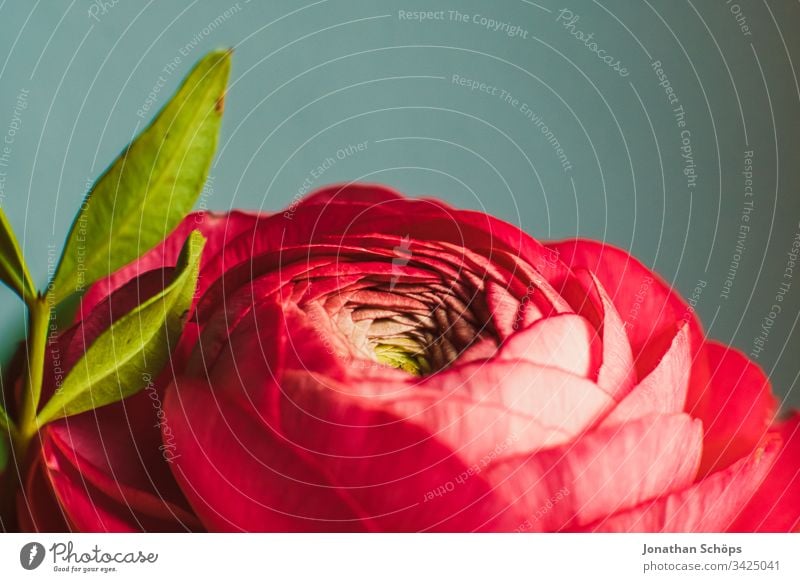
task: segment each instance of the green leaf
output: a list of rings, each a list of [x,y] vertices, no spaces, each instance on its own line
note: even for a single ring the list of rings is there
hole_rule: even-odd
[[[199,231],[193,231],[186,240],[172,282],[165,289],[124,316],[98,337],[66,377],[62,385],[40,412],[37,419],[40,426],[55,419],[76,414],[118,401],[135,393],[147,386],[150,378],[154,378],[168,361],[172,348],[179,337],[194,294],[198,277],[200,260],[205,240]]]
[[[230,70],[230,51],[215,51],[205,56],[185,79],[181,87],[148,128],[135,139],[100,178],[87,196],[73,224],[53,282],[52,292],[56,305],[71,294],[82,292],[92,283],[132,261],[164,239],[193,207],[205,183],[217,144],[223,111],[225,91]]]
[[[11,288],[22,298],[27,301],[33,299],[36,295],[36,291],[13,230],[2,208],[0,208],[0,280]]]

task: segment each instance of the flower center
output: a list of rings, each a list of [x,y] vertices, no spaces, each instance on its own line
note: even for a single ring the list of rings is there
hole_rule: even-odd
[[[442,285],[394,284],[378,284],[352,294],[342,310],[338,323],[349,344],[357,348],[360,356],[417,376],[427,375],[445,368],[475,345],[487,339],[493,351],[497,344],[494,331],[489,324],[482,294],[470,294],[464,289],[448,288]]]
[[[374,349],[375,360],[380,363],[395,368],[400,369],[417,376],[421,376],[431,372],[431,365],[425,354],[424,347],[418,345],[412,340],[405,338],[396,338],[388,340],[384,343],[376,343]]]

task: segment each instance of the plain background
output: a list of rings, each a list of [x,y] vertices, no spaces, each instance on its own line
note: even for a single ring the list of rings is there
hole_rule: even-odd
[[[221,147],[201,205],[214,209],[242,208],[277,210],[288,204],[308,180],[315,186],[338,181],[362,180],[386,183],[412,195],[434,195],[459,206],[483,209],[518,225],[540,239],[591,236],[629,249],[687,297],[701,284],[696,307],[710,335],[750,352],[767,319],[767,342],[758,359],[773,380],[776,391],[798,405],[800,266],[775,318],[769,316],[784,275],[792,243],[800,228],[800,92],[795,65],[800,65],[799,2],[573,1],[564,6],[549,0],[402,2],[382,0],[136,2],[124,0],[55,2],[0,0],[0,139],[11,138],[0,200],[21,240],[38,284],[46,284],[49,255],[58,252],[86,189],[168,97],[191,66],[207,49],[236,46]],[[0,293],[3,362],[24,333],[23,310],[5,288]],[[753,197],[744,196],[745,151],[752,151]],[[406,12],[437,9],[439,19],[410,20]],[[628,71],[621,76],[592,50],[601,50]],[[664,76],[658,77],[658,60],[678,103],[669,104]],[[681,130],[691,146],[691,162],[682,156]],[[673,108],[683,106],[686,128],[679,127]],[[693,164],[697,184],[690,189],[686,163]],[[481,86],[474,90],[453,81],[455,75]],[[158,88],[153,107],[145,113],[148,95]],[[560,162],[553,141],[565,152]],[[361,151],[345,150],[362,142]]]

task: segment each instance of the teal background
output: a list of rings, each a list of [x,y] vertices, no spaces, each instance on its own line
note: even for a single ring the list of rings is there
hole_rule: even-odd
[[[165,101],[191,66],[206,50],[222,46],[237,47],[221,147],[201,206],[216,209],[236,207],[273,210],[286,206],[309,179],[314,187],[335,181],[366,180],[387,183],[409,194],[432,194],[460,206],[483,209],[519,225],[538,238],[593,237],[630,249],[687,297],[704,281],[696,306],[711,336],[750,352],[784,278],[790,246],[800,227],[800,90],[795,66],[800,62],[800,6],[797,2],[655,1],[455,1],[431,3],[365,0],[301,2],[213,1],[177,2],[0,0],[0,140],[14,128],[0,200],[18,234],[38,284],[46,284],[49,257],[58,252],[87,186]],[[758,360],[772,378],[777,392],[798,406],[800,272],[798,268]],[[659,60],[685,112],[697,178],[692,190],[683,171],[680,129],[651,63]],[[4,361],[24,332],[23,311],[9,290],[0,289],[0,345]],[[628,69],[622,78],[556,21],[562,7],[580,17],[574,24]],[[541,117],[563,149],[572,169],[565,171],[551,143],[520,109],[523,102]],[[744,222],[744,151],[753,151],[753,209]],[[452,83],[455,74],[510,93],[518,104]],[[367,141],[364,150],[337,160],[316,179],[310,172],[343,147]],[[727,299],[721,296],[743,224],[749,227]],[[514,38],[471,21],[476,13],[520,28]],[[444,20],[417,22],[399,18],[399,11],[444,10]],[[139,112],[158,83],[163,84],[149,113]],[[466,24],[449,18],[449,9],[468,15]]]

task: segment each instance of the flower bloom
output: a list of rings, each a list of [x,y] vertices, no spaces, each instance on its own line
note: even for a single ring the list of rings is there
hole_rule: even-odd
[[[59,337],[59,364],[67,369],[109,323],[164,286],[187,233],[198,227],[207,238],[194,309],[168,367],[133,398],[48,425],[18,504],[21,523],[29,529],[108,531],[167,530],[260,531],[792,531],[800,524],[800,415],[776,423],[776,400],[762,371],[738,351],[707,339],[693,312],[670,286],[625,252],[602,243],[580,239],[542,244],[513,226],[480,212],[454,209],[435,199],[410,199],[374,184],[328,187],[274,214],[192,214],[157,248],[88,290],[75,325]]]

